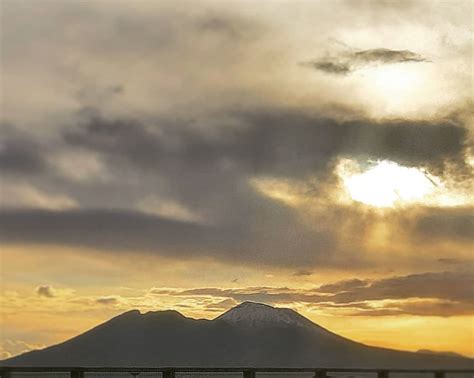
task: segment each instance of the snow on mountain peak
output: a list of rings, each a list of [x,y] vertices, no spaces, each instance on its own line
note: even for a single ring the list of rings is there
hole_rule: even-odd
[[[244,302],[224,313],[217,318],[233,324],[238,324],[250,327],[255,326],[270,325],[297,326],[306,328],[315,326],[315,324],[302,316],[292,309],[284,308],[277,308],[264,304],[252,302]]]

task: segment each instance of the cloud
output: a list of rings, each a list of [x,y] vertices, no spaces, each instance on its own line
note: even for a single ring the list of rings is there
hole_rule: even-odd
[[[34,139],[29,135],[15,129],[13,125],[4,123],[0,123],[0,131],[2,137],[0,141],[0,171],[4,174],[27,174],[29,175],[38,173],[44,170],[46,165],[41,154],[42,146]]]
[[[3,339],[3,340],[0,344],[0,360],[6,359],[11,357],[15,355],[21,354],[33,350],[41,349],[47,346],[43,344],[34,344],[26,342],[22,340]]]
[[[36,292],[38,296],[48,298],[52,298],[56,296],[56,294],[55,290],[52,286],[48,285],[41,285],[36,288]]]
[[[353,55],[356,61],[360,61],[368,63],[378,62],[383,63],[393,63],[416,62],[423,62],[427,61],[425,58],[418,54],[408,50],[391,50],[383,48],[377,48],[379,49],[374,49],[358,51],[353,53]]]
[[[467,263],[469,261],[461,260],[463,259],[451,258],[440,258],[437,260],[440,264],[453,265],[458,265]]]
[[[222,261],[233,262],[251,261],[256,264],[286,264],[290,266],[297,266],[304,263],[313,263],[318,260],[327,264],[335,264],[327,255],[308,254],[310,250],[321,249],[330,242],[329,236],[315,233],[301,225],[289,225],[287,217],[281,224],[265,225],[262,229],[267,230],[266,239],[262,239],[260,234],[253,231],[252,225],[244,226],[206,225],[179,221],[147,215],[137,212],[112,210],[75,210],[58,212],[37,210],[5,210],[0,215],[0,239],[6,243],[31,243],[68,245],[86,247],[114,253],[149,253],[178,258],[187,258],[208,256]],[[292,227],[285,234],[281,233],[284,227]]]
[[[297,270],[293,275],[296,276],[309,276],[313,274],[313,272],[308,270],[302,269]]]
[[[64,194],[51,192],[46,192],[21,182],[14,181],[7,181],[2,185],[1,190],[2,197],[0,200],[1,207],[12,209],[29,209],[33,208],[37,209],[54,210],[59,210],[72,209],[78,207],[77,201]]]
[[[220,261],[287,266],[294,270],[328,266],[364,268],[381,263],[367,246],[379,218],[352,203],[345,207],[333,202],[340,185],[333,169],[341,158],[349,157],[364,164],[368,159],[394,161],[406,166],[421,168],[457,183],[465,179],[469,127],[453,116],[405,117],[403,112],[394,119],[379,117],[381,109],[367,107],[367,92],[358,99],[351,87],[334,87],[324,78],[317,78],[308,86],[307,73],[294,65],[307,53],[307,36],[311,34],[316,56],[326,47],[325,40],[336,31],[320,4],[305,5],[316,11],[298,12],[301,23],[283,23],[294,10],[277,4],[270,12],[233,5],[177,8],[168,4],[141,4],[132,13],[124,1],[111,8],[99,1],[85,5],[49,3],[40,9],[18,6],[15,1],[5,4],[5,87],[9,94],[4,116],[8,122],[0,155],[0,167],[7,173],[2,183],[4,212],[0,217],[2,241],[18,244],[38,243],[87,247],[113,253],[150,253],[179,258],[207,256]],[[314,63],[318,69],[344,74],[362,66],[426,61],[409,43],[406,48],[351,50]],[[290,182],[302,199],[298,208],[260,191],[252,183],[268,180]],[[347,21],[336,35],[343,38],[347,25],[371,25],[361,35],[377,29],[367,9],[355,16],[352,7],[343,3],[335,5]],[[432,252],[429,234],[433,220],[407,222],[411,233]],[[467,233],[451,223],[436,223],[452,230],[438,233],[438,239],[465,243]],[[393,256],[395,265],[415,247],[398,245],[398,240],[376,256]],[[457,54],[454,67],[462,67],[463,56]],[[314,14],[319,16],[318,33],[314,32]],[[398,21],[392,33],[402,35]],[[402,220],[393,215],[393,225]],[[68,31],[58,35],[57,28]]]
[[[457,208],[435,209],[426,209],[423,213],[417,220],[415,227],[415,231],[420,238],[424,240],[431,240],[434,242],[441,240],[448,240],[470,242],[474,240],[474,207],[459,207]]]
[[[118,303],[119,302],[119,298],[115,296],[103,296],[105,297],[100,297],[95,300],[95,302],[104,305],[114,305]]]
[[[205,309],[211,311],[224,311],[229,309],[237,305],[239,303],[233,299],[229,298],[230,299],[225,299],[216,303],[210,303],[205,305]]]
[[[182,205],[172,200],[168,200],[159,198],[155,196],[147,196],[138,202],[137,209],[145,213],[172,219],[185,222],[192,222],[199,223],[204,221],[199,215],[194,213]]]
[[[263,31],[263,27],[262,27],[252,20],[240,18],[234,15],[224,14],[212,14],[210,13],[196,20],[195,25],[198,32],[202,33],[202,32],[220,36],[231,42],[248,41],[259,37]]]
[[[340,281],[336,283],[324,285],[319,287],[318,290],[324,293],[335,293],[364,287],[368,285],[368,281],[357,279],[350,279],[352,280],[348,280]]]
[[[320,60],[318,61],[314,61],[303,63],[304,66],[310,67],[323,72],[331,74],[340,75],[345,75],[351,72],[352,70],[349,64],[341,62],[336,62],[328,60]]]
[[[156,295],[165,295],[189,297],[209,297],[225,299],[231,299],[238,302],[249,301],[263,302],[273,304],[282,304],[301,303],[307,306],[318,305],[314,308],[325,309],[329,311],[343,310],[347,315],[368,316],[409,315],[428,316],[439,316],[443,317],[474,314],[474,294],[471,289],[474,282],[474,278],[471,271],[447,271],[443,272],[430,272],[400,276],[396,276],[374,280],[367,280],[353,279],[327,284],[314,289],[295,289],[284,287],[250,287],[226,289],[209,287],[184,290],[170,289],[152,289],[149,294]]]
[[[338,75],[346,75],[360,68],[371,65],[377,65],[401,63],[412,63],[427,62],[428,60],[419,54],[408,50],[392,50],[384,48],[375,48],[377,49],[372,49],[349,52],[344,52],[332,57],[324,58],[317,60],[303,63],[303,65],[326,73]]]
[[[147,171],[160,169],[172,177],[172,170],[213,170],[215,174],[231,170],[237,173],[252,175],[275,175],[290,176],[314,173],[327,168],[329,163],[338,155],[364,156],[369,158],[388,159],[409,165],[423,165],[442,166],[444,160],[456,160],[463,165],[467,132],[464,126],[448,120],[430,121],[397,120],[381,122],[369,119],[356,119],[343,122],[317,115],[276,108],[230,113],[229,117],[240,126],[203,130],[184,121],[180,122],[163,120],[158,127],[127,119],[108,120],[99,116],[85,117],[85,122],[67,130],[64,136],[66,142],[72,147],[77,146],[103,155],[118,162],[127,162]]]
[[[446,271],[444,272],[431,272],[386,278],[369,282],[365,282],[357,283],[356,287],[350,288],[347,290],[342,290],[332,295],[331,300],[336,303],[347,303],[366,300],[404,299],[409,298],[420,298],[435,299],[467,303],[474,302],[474,293],[470,290],[470,286],[474,283],[474,277],[470,271]]]

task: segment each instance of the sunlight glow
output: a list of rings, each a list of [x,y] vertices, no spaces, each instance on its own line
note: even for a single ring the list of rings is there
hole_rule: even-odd
[[[375,86],[383,93],[389,92],[390,95],[395,95],[404,94],[411,89],[412,89],[420,84],[420,78],[417,72],[410,66],[398,64],[400,65],[391,65],[383,66],[372,69],[370,76],[370,78]]]
[[[402,64],[391,64],[365,68],[360,71],[359,80],[367,101],[385,115],[390,114],[396,115],[405,114],[417,114],[420,110],[421,105],[432,101],[433,97],[431,92],[433,83],[429,79],[429,72],[424,65]]]
[[[381,161],[364,172],[360,173],[350,173],[346,172],[342,174],[342,178],[344,185],[352,200],[377,207],[392,207],[399,203],[408,203],[417,201],[428,195],[435,189],[435,185],[421,169],[404,167],[389,161]]]

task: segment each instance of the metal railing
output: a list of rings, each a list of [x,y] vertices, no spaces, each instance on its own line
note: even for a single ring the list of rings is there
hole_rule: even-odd
[[[377,369],[355,368],[264,368],[243,367],[223,368],[212,367],[208,368],[198,367],[194,368],[190,367],[174,367],[148,368],[142,367],[138,368],[130,367],[0,367],[0,378],[13,378],[16,373],[32,373],[43,374],[60,373],[65,374],[71,378],[85,378],[87,373],[121,373],[130,374],[130,377],[140,377],[141,374],[153,373],[160,374],[162,378],[176,378],[178,374],[195,373],[199,374],[208,373],[229,373],[240,374],[244,378],[256,378],[258,374],[279,374],[286,373],[290,374],[303,373],[309,374],[315,378],[328,378],[330,373],[366,373],[376,374],[378,378],[389,378],[390,373],[407,374],[431,374],[432,378],[446,378],[446,374],[474,374],[474,370],[464,369],[446,369],[442,370],[438,369]]]

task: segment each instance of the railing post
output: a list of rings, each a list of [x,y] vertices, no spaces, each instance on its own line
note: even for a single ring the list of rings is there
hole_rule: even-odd
[[[162,374],[162,378],[175,378],[175,371],[169,370],[165,371],[163,371]]]
[[[84,378],[84,372],[81,370],[71,370],[70,373],[70,377],[73,378]]]
[[[377,374],[377,378],[389,378],[389,371],[384,370],[382,371],[378,371]]]
[[[327,371],[325,370],[316,370],[315,373],[314,378],[327,378]]]
[[[6,370],[2,370],[1,372],[0,370],[0,377],[3,378],[12,378],[12,375],[10,371]]]
[[[434,377],[437,378],[445,378],[445,372],[443,371],[437,371],[434,373]]]
[[[243,371],[243,378],[256,378],[256,372],[253,370],[247,370]]]

